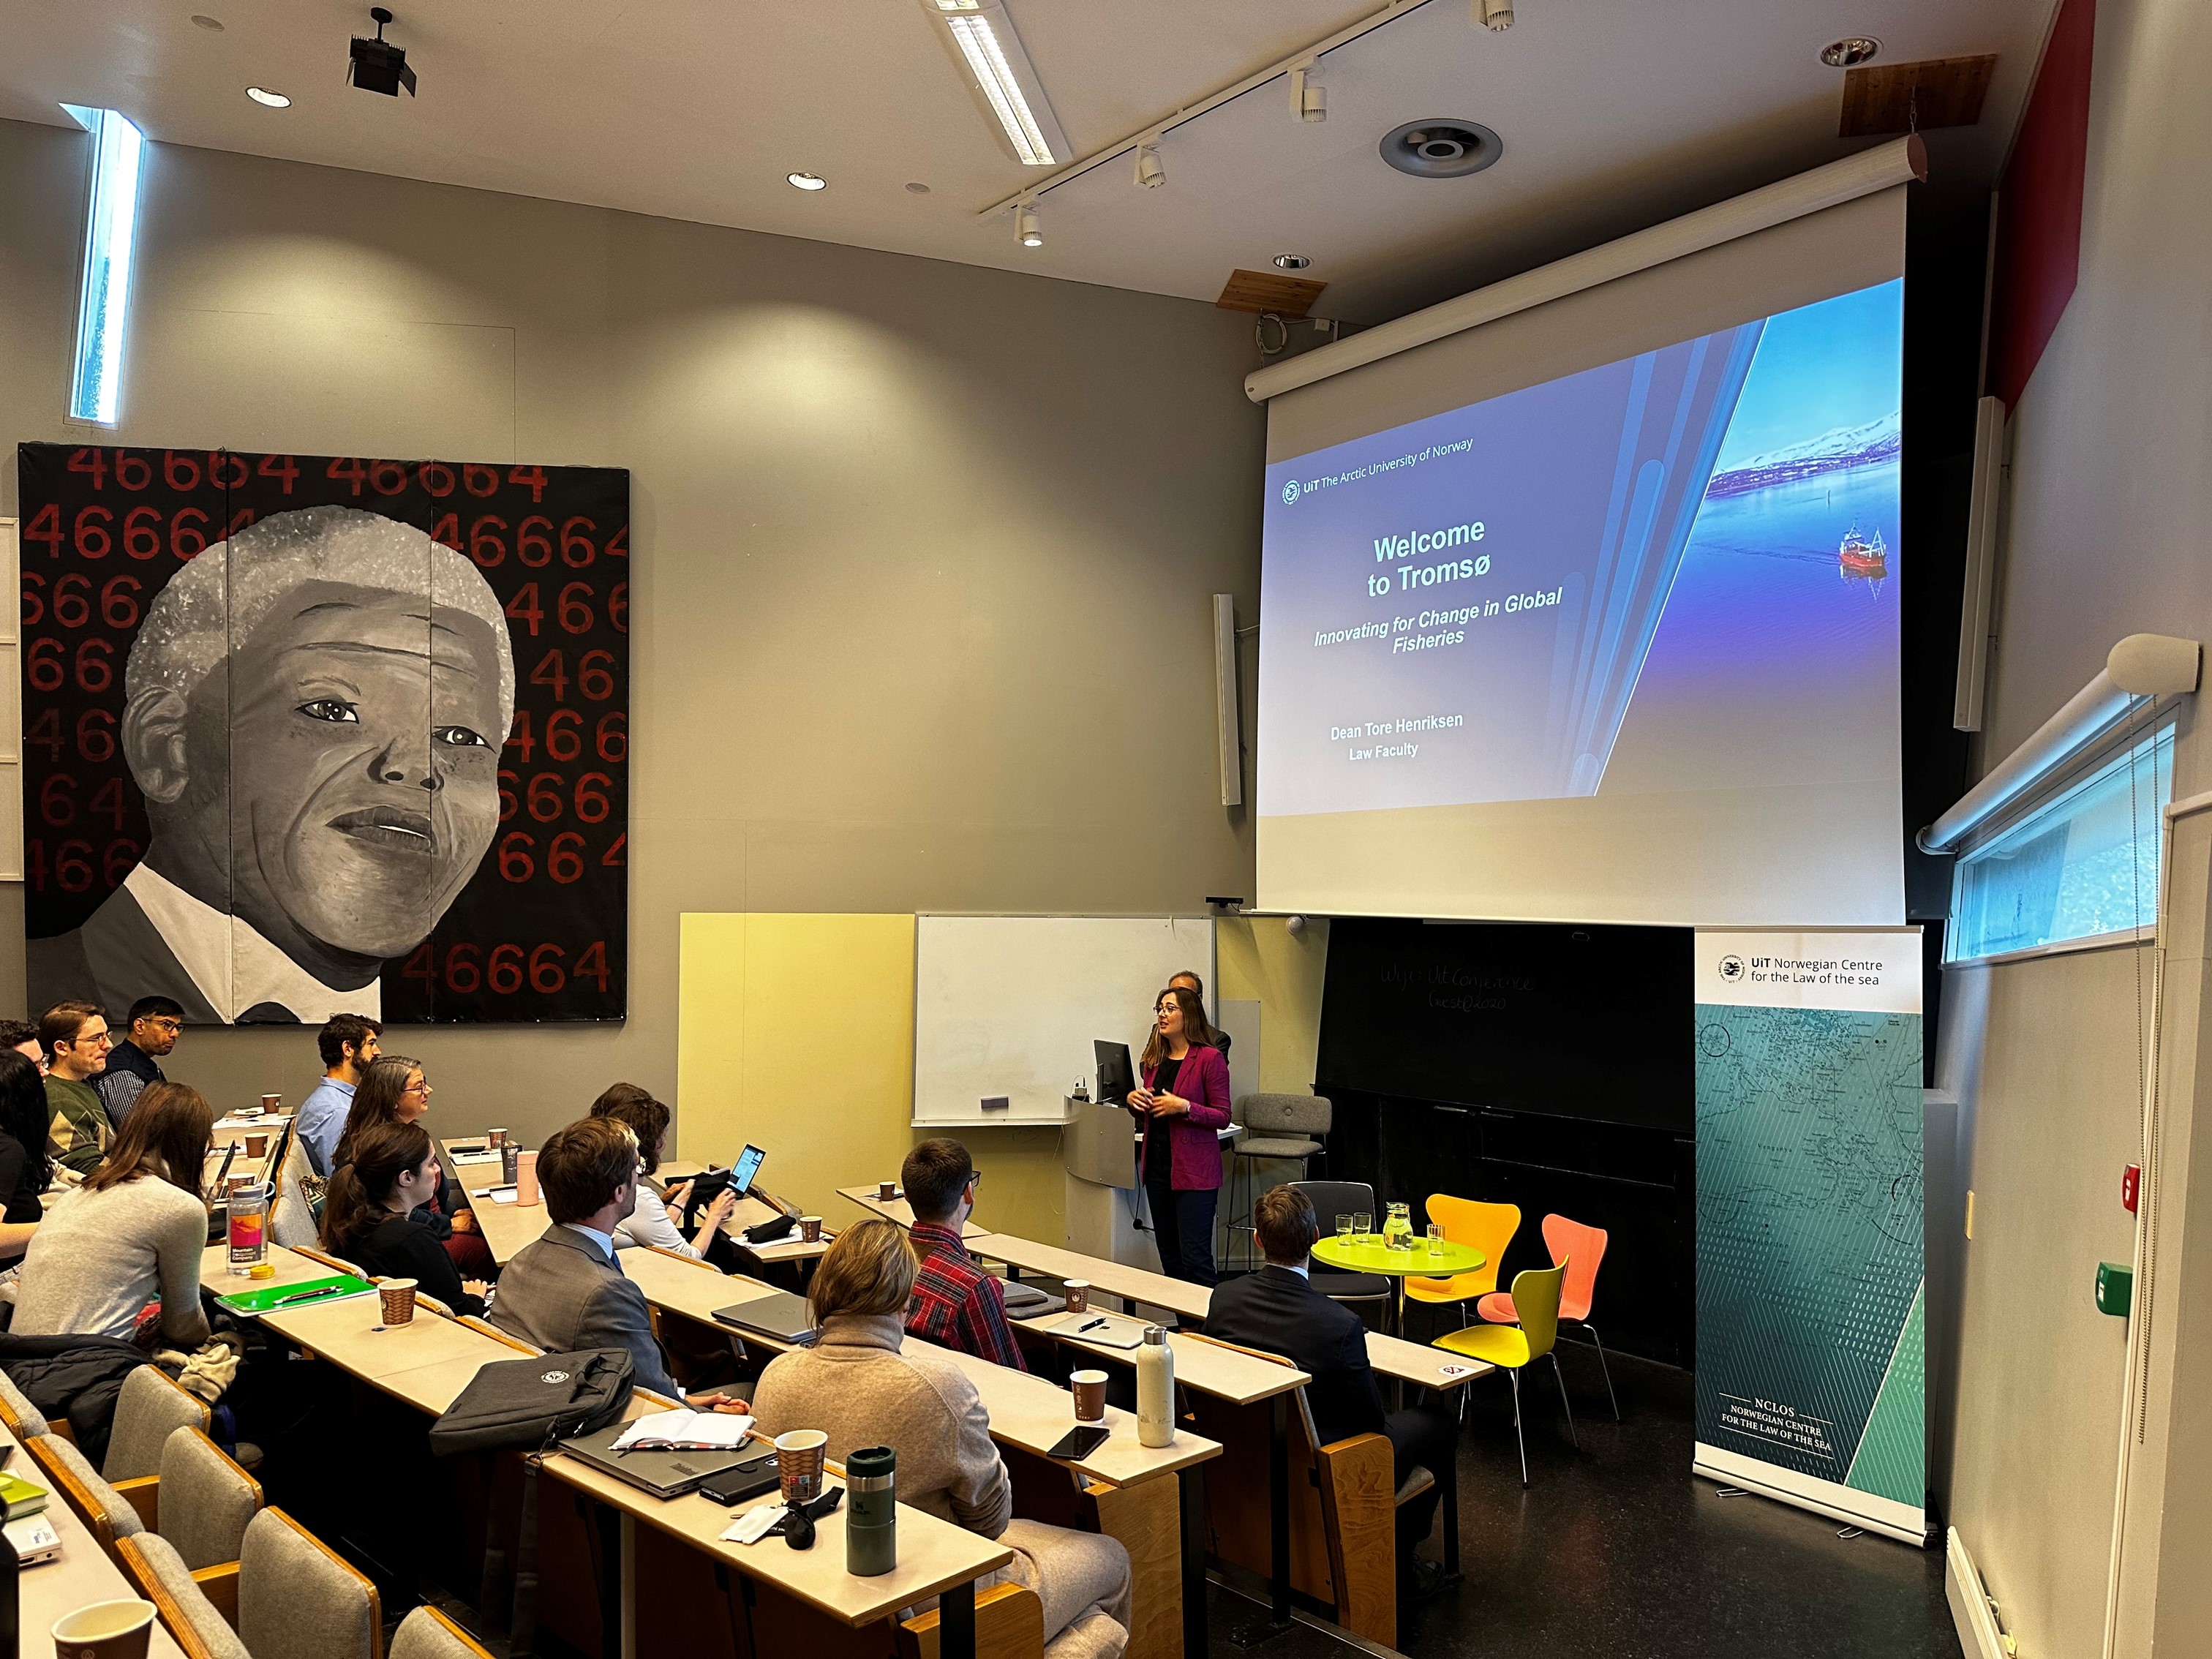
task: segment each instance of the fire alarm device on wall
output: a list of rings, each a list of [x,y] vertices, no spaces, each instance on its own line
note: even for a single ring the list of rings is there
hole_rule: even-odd
[[[2124,1166],[2120,1188],[2122,1206],[2130,1215],[2138,1212],[2140,1182],[2140,1170],[2138,1165],[2131,1164]]]

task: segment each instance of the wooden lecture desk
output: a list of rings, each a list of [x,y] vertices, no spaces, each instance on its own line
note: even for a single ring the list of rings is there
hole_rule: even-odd
[[[1131,1659],[1163,1659],[1180,1648],[1188,1659],[1204,1659],[1206,1640],[1204,1568],[1204,1488],[1200,1467],[1222,1452],[1218,1443],[1182,1429],[1168,1448],[1147,1449],[1138,1444],[1133,1415],[1109,1407],[1109,1439],[1081,1459],[1054,1460],[1091,1484],[1103,1524],[1129,1549],[1136,1583],[1139,1631],[1132,1632]],[[1041,1459],[1075,1424],[1070,1393],[1042,1377],[925,1344],[949,1360],[973,1382],[988,1415],[994,1441]],[[770,1352],[788,1352],[789,1345],[720,1324],[714,1311],[775,1291],[772,1287],[658,1249],[623,1251],[623,1266],[657,1311],[686,1317]],[[1173,1498],[1135,1490],[1169,1474],[1178,1477]],[[1285,1374],[1282,1367],[1232,1354],[1228,1357],[1258,1369]]]
[[[546,1472],[606,1506],[621,1517],[621,1595],[618,1607],[603,1607],[611,1628],[620,1619],[619,1654],[633,1659],[637,1650],[635,1522],[641,1522],[735,1571],[775,1585],[848,1627],[866,1625],[933,1595],[944,1595],[943,1638],[945,1659],[973,1659],[973,1582],[1010,1561],[1012,1551],[918,1510],[899,1506],[900,1567],[880,1578],[856,1578],[844,1572],[842,1509],[821,1526],[820,1540],[811,1552],[732,1545],[719,1540],[733,1513],[693,1495],[666,1501],[557,1454],[544,1463]],[[381,1391],[434,1416],[447,1409],[483,1364],[536,1352],[514,1340],[422,1307],[407,1327],[381,1328],[380,1298],[367,1296],[265,1313],[263,1324]],[[270,1251],[278,1285],[329,1275],[330,1268],[279,1247]],[[270,1282],[230,1279],[218,1259],[203,1263],[210,1286]],[[628,1416],[673,1404],[640,1390]]]
[[[1244,1407],[1270,1401],[1271,1521],[1275,1565],[1272,1585],[1278,1620],[1287,1615],[1288,1593],[1287,1397],[1291,1390],[1311,1379],[1304,1374],[1204,1340],[1192,1344],[1170,1336],[1179,1383]],[[1181,1316],[1202,1319],[1211,1303],[1211,1289],[1072,1250],[1005,1235],[993,1234],[965,1241],[975,1255],[1064,1279],[1086,1278],[1094,1289],[1137,1304],[1170,1309]],[[1371,1330],[1365,1336],[1369,1364],[1380,1376],[1388,1376],[1400,1404],[1405,1383],[1445,1393],[1491,1373],[1494,1366]],[[1438,1476],[1444,1497],[1443,1559],[1447,1571],[1457,1571],[1459,1501],[1455,1470]],[[1102,1347],[1058,1331],[1042,1330],[1036,1322],[1016,1321],[1016,1326],[1124,1365],[1133,1363],[1130,1351]]]
[[[290,1121],[291,1113],[265,1114],[257,1112],[251,1114],[233,1114],[218,1119],[212,1126],[213,1142],[218,1149],[234,1140],[242,1140],[246,1135],[265,1133],[273,1136],[281,1132]]]
[[[914,1224],[913,1212],[902,1194],[890,1200],[880,1199],[876,1183],[869,1185],[837,1188],[838,1195],[862,1208],[907,1229]],[[973,1238],[981,1236],[988,1230],[980,1226],[971,1218],[963,1224],[963,1238]]]
[[[500,1201],[489,1194],[501,1186],[497,1154],[465,1150],[480,1144],[480,1139],[460,1137],[441,1144],[453,1178],[466,1195],[495,1261],[502,1265],[543,1234],[551,1222],[542,1200],[533,1205]],[[834,1236],[826,1231],[819,1243],[810,1244],[799,1239],[795,1230],[787,1239],[763,1245],[748,1244],[741,1237],[742,1228],[773,1218],[781,1212],[757,1199],[743,1199],[723,1229],[737,1243],[764,1263],[805,1260],[823,1255]],[[658,1176],[669,1176],[669,1166],[664,1165]]]
[[[20,1651],[25,1659],[51,1659],[56,1650],[51,1634],[52,1626],[67,1613],[99,1601],[139,1599],[139,1590],[102,1550],[83,1521],[60,1492],[51,1492],[44,1515],[61,1540],[61,1553],[52,1560],[21,1569],[16,1595]],[[21,1442],[0,1429],[0,1444],[9,1448],[9,1469],[36,1485],[49,1485],[28,1455],[17,1456]],[[183,1650],[158,1617],[152,1626],[148,1659],[183,1659]]]

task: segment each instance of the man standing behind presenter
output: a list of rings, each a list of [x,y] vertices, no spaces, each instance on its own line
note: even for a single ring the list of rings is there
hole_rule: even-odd
[[[1227,1066],[1219,1050],[1204,1044],[1200,1036],[1208,1029],[1199,994],[1185,987],[1170,985],[1156,1000],[1156,1026],[1141,1058],[1142,1085],[1130,1092],[1127,1105],[1145,1127],[1139,1165],[1164,1273],[1180,1279],[1210,1286],[1217,1282],[1212,1236],[1223,1166],[1217,1133],[1232,1121]]]

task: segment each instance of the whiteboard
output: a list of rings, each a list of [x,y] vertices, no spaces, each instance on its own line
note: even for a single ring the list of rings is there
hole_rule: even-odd
[[[1174,973],[1188,969],[1204,976],[1211,1001],[1214,979],[1213,923],[1205,917],[1108,918],[921,915],[916,926],[914,1122],[916,1126],[962,1127],[1063,1122],[1065,1098],[1079,1076],[1096,1085],[1093,1040],[1127,1042],[1133,1057],[1142,1050],[1158,994]],[[980,1101],[1000,1095],[1011,1099],[1007,1110],[984,1113]]]

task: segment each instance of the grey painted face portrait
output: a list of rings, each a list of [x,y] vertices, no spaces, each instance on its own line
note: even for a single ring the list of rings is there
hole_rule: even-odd
[[[489,586],[469,561],[411,527],[352,508],[325,507],[273,516],[196,559],[157,597],[129,661],[124,745],[154,826],[148,860],[160,873],[214,907],[237,916],[309,969],[335,982],[419,944],[473,875],[497,830],[497,763],[514,708],[514,664],[504,619]]]

